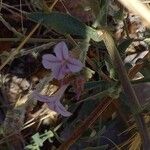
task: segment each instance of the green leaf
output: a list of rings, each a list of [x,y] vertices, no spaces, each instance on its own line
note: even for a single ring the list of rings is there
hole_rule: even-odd
[[[32,136],[32,138],[36,144],[37,145],[41,147],[43,146],[43,141],[40,137],[39,133],[36,133],[36,134]]]
[[[94,40],[95,41],[101,41],[101,39],[96,30],[92,28],[91,27],[86,25],[77,19],[67,14],[62,13],[58,12],[45,13],[43,12],[35,12],[27,15],[28,18],[33,21],[38,23],[41,22],[41,24],[49,28],[51,28],[63,34],[68,34],[81,36],[83,38],[90,38]]]
[[[40,149],[38,145],[33,145],[35,144],[31,145],[33,144],[25,146],[25,150],[40,150]]]
[[[98,87],[100,88],[104,87],[102,88],[106,87],[106,89],[110,87],[111,85],[111,84],[105,81],[92,81],[85,83],[85,84],[84,88],[89,90],[94,88],[98,88]]]
[[[91,99],[88,101],[84,102],[79,112],[79,115],[83,117],[81,118],[86,118],[98,104],[99,103],[98,100],[92,101],[92,99]]]

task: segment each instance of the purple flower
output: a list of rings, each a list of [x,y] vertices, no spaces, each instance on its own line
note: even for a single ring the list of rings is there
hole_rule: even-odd
[[[54,51],[56,56],[55,56],[51,54],[47,54],[43,55],[42,63],[43,65],[46,69],[50,69],[52,70],[52,74],[54,78],[59,79],[65,78],[64,77],[65,75],[70,73],[74,73],[78,72],[82,69],[83,65],[80,61],[70,56],[68,51],[67,44],[66,46],[65,42],[61,42],[59,43],[54,47]]]
[[[36,92],[33,92],[33,94],[34,98],[42,102],[45,102],[51,110],[52,110],[63,116],[67,117],[71,115],[71,113],[66,110],[64,106],[60,103],[60,100],[63,95],[65,91],[68,86],[69,85],[63,85],[58,91],[51,96],[48,96],[42,95]]]

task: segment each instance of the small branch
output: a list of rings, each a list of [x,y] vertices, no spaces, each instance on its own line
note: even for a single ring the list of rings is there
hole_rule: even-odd
[[[44,50],[48,49],[55,44],[54,42],[51,42],[44,44],[33,48],[28,50],[23,51],[25,50],[23,48],[20,52],[21,56],[26,55],[30,53],[35,52],[35,53],[40,52]]]
[[[31,38],[25,43],[43,43],[52,42],[67,41],[67,39],[52,39],[42,38],[44,39],[38,38]],[[22,38],[0,38],[0,42],[8,41],[11,42],[17,42],[22,41]],[[80,42],[84,40],[82,39],[74,39],[76,42]]]
[[[6,60],[7,61],[3,61],[5,62],[0,66],[0,70],[2,70],[5,66],[5,65],[11,61],[19,52],[20,50],[29,39],[39,26],[40,24],[39,22],[32,30],[29,34],[20,44],[16,49],[17,50],[14,50],[11,54]]]
[[[9,30],[13,32],[16,36],[22,37],[23,35],[17,31],[16,30],[16,29],[9,24],[2,16],[0,16],[0,20],[8,29]]]
[[[8,9],[6,8],[10,8],[18,12],[20,12],[24,14],[28,14],[26,13],[28,12],[22,11],[21,10],[16,8],[12,6],[2,2],[1,4],[3,8]],[[20,16],[20,15],[19,14],[19,16]]]

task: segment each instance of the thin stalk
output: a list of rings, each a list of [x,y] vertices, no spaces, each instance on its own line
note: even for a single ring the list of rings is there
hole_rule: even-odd
[[[25,43],[41,43],[52,42],[67,41],[67,39],[59,38],[61,39],[56,39],[42,38],[31,38]],[[0,38],[0,42],[6,42],[4,41],[11,42],[17,42],[22,41],[22,38]],[[82,39],[74,39],[74,41],[78,42],[82,42],[84,40]]]
[[[136,123],[137,127],[138,127],[141,138],[143,144],[143,148],[144,150],[148,150],[150,146],[150,140],[148,130],[144,121],[142,114],[137,114],[137,111],[138,113],[140,109],[141,111],[141,106],[139,102],[135,92],[129,80],[127,73],[125,69],[119,53],[117,49],[114,41],[111,35],[105,30],[104,32],[103,30],[103,35],[101,36],[106,46],[111,59],[113,64],[116,69],[118,73],[121,84],[125,93],[129,100],[128,102],[130,106],[130,108],[134,116]]]
[[[0,70],[2,70],[5,66],[5,65],[11,61],[19,52],[24,45],[25,43],[26,45],[26,43],[36,30],[40,25],[40,23],[38,23],[32,30],[29,34],[20,44],[16,49],[17,50],[13,51],[11,55],[5,60],[7,61],[3,61],[5,62],[0,66]]]

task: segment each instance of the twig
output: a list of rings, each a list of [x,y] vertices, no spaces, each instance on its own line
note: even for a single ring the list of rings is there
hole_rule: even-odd
[[[39,23],[38,23],[29,34],[20,44],[15,51],[12,52],[12,53],[0,67],[0,71],[1,70],[5,67],[5,65],[11,61],[19,52],[20,50],[29,39],[39,26],[41,24]]]
[[[53,39],[43,38],[45,39],[37,38],[31,38],[26,42],[29,43],[40,43],[53,42],[66,41],[68,40],[66,39]],[[18,42],[22,40],[22,38],[0,38],[1,43],[2,42],[7,41],[14,42]],[[84,40],[82,39],[73,39],[77,42],[80,42]]]
[[[59,0],[55,0],[51,6],[49,7],[49,11],[53,11],[52,10]]]
[[[9,24],[1,15],[0,17],[0,21],[11,31],[17,36],[22,37],[23,35],[17,31],[16,30],[16,29]]]
[[[40,52],[46,49],[49,49],[52,45],[56,44],[54,42],[51,42],[44,44],[33,48],[25,51],[22,49],[20,52],[21,55],[26,55],[33,52],[37,53],[35,52]]]
[[[27,14],[27,12],[23,11],[20,10],[12,6],[2,2],[2,7],[7,8],[7,7],[17,11],[23,13],[23,14]]]

